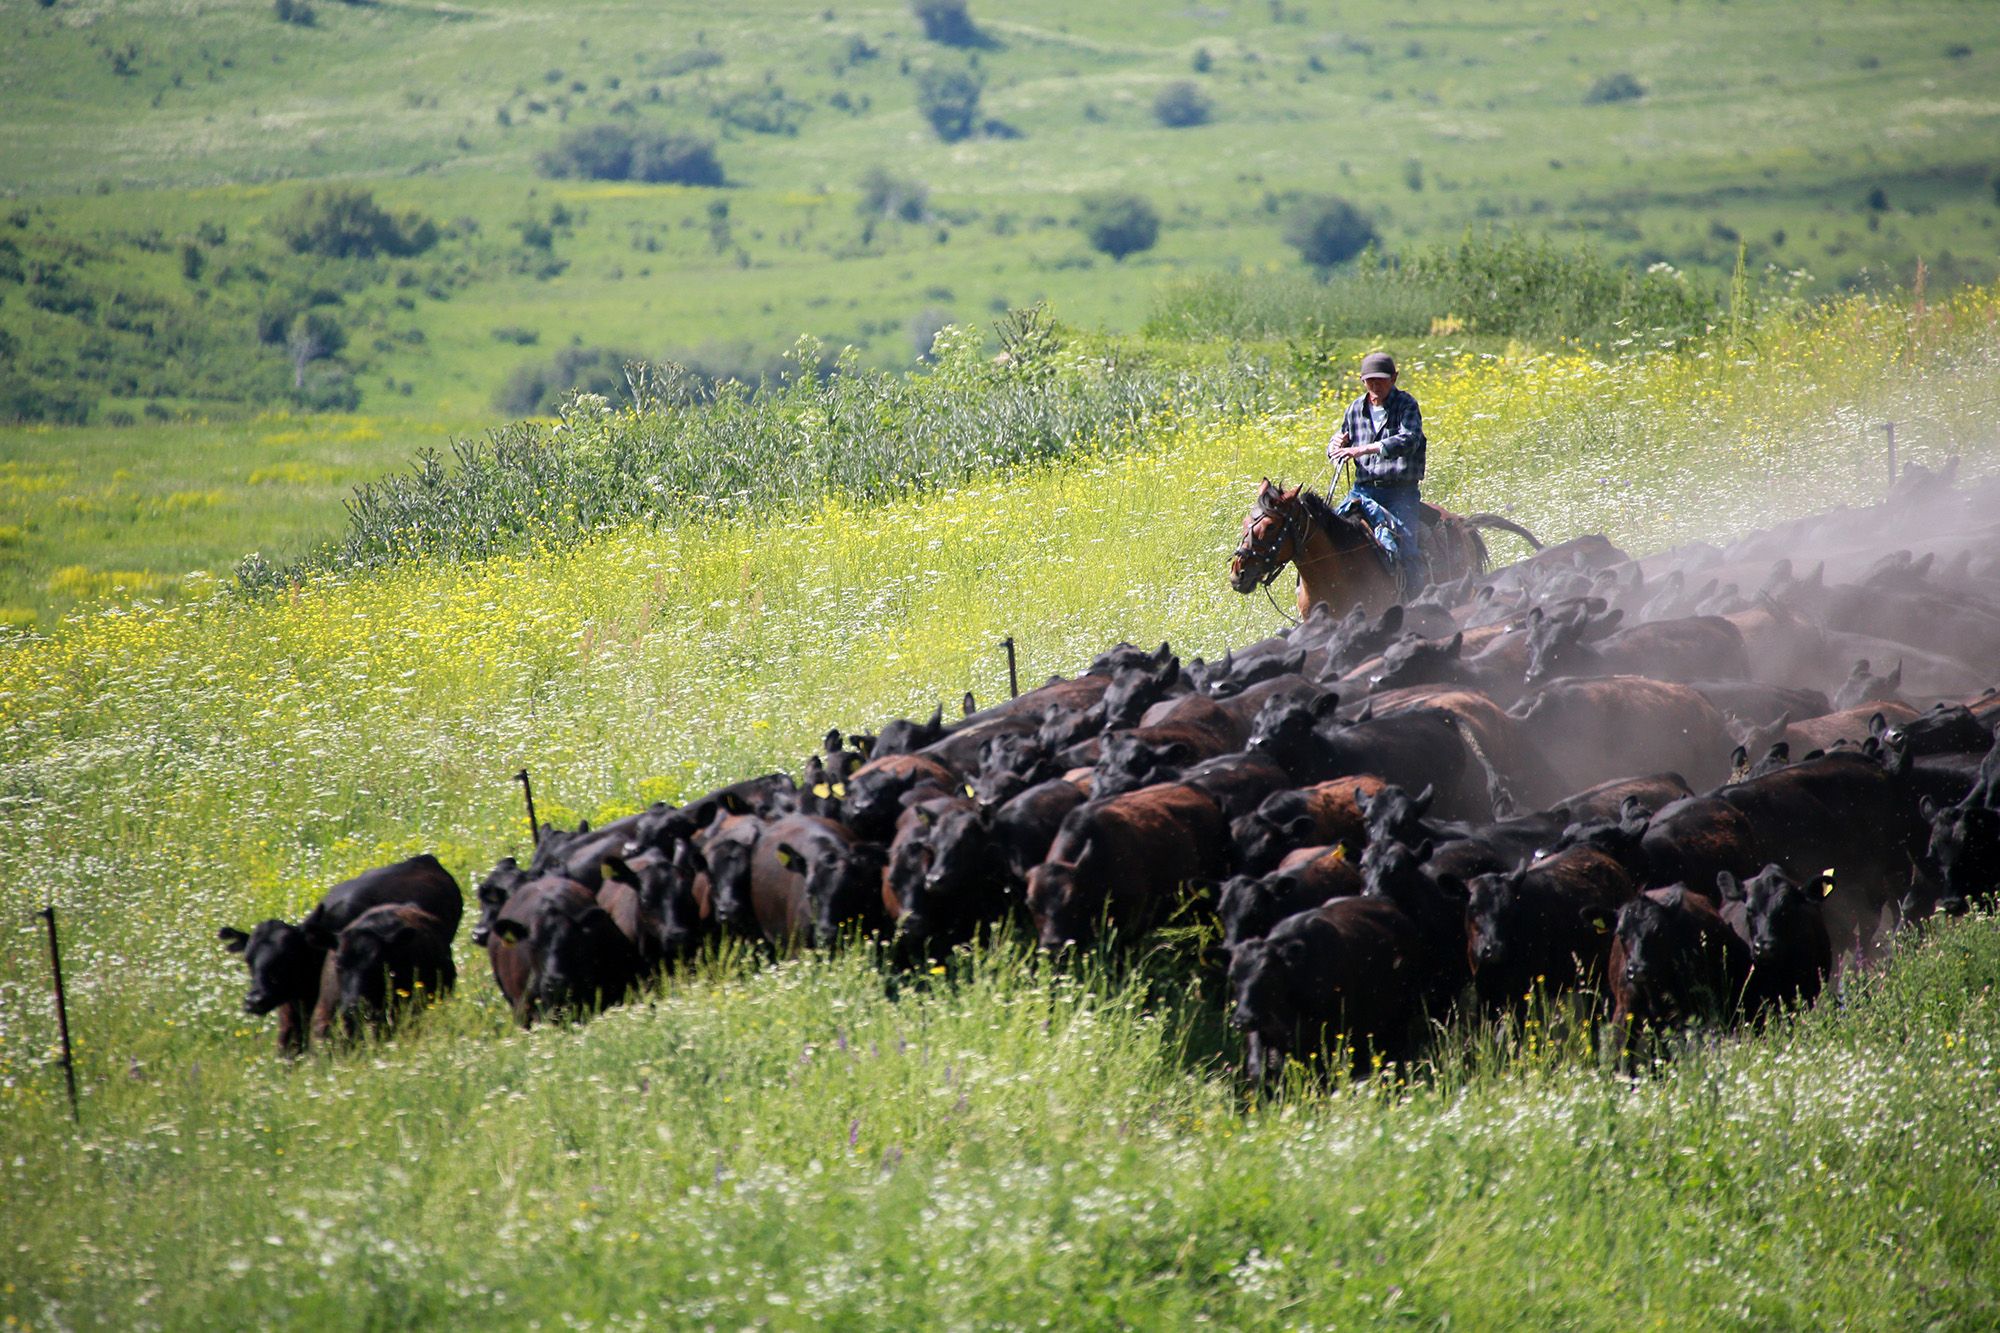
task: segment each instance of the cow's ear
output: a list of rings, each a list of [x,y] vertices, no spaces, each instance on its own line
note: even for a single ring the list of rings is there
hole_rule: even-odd
[[[724,811],[732,815],[744,815],[750,813],[750,808],[738,792],[726,791],[720,794],[718,801]]]
[[[1927,795],[1920,798],[1919,807],[1921,817],[1926,823],[1934,821],[1940,807],[1934,799]]]
[[[1732,751],[1730,761],[1732,774],[1741,774],[1748,766],[1748,747],[1739,743]]]
[[[1414,858],[1419,864],[1428,861],[1434,852],[1434,844],[1432,839],[1424,838],[1413,851]]]
[[[1310,706],[1310,713],[1316,719],[1324,719],[1333,715],[1340,705],[1339,694],[1329,691],[1315,698]]]
[[[1684,908],[1686,887],[1678,884],[1670,887],[1662,896],[1660,903],[1670,911],[1678,911]]]
[[[934,828],[936,817],[935,811],[926,805],[920,804],[914,807],[916,820],[926,828]],[[969,784],[967,790],[969,795],[970,791]]]
[[[1732,872],[1725,870],[1717,871],[1716,882],[1722,900],[1728,902],[1744,901],[1747,896],[1742,884]]]
[[[602,878],[637,886],[638,878],[628,862],[621,856],[611,855],[603,858],[600,864],[600,874]]]
[[[1355,715],[1354,722],[1357,724],[1374,720],[1375,713],[1375,701],[1371,696],[1363,705],[1359,712]]]
[[[844,747],[842,734],[838,728],[830,728],[823,738],[822,746],[825,753],[832,754],[839,753]]]
[[[494,922],[491,933],[508,946],[518,945],[528,937],[529,929],[525,923],[511,919],[503,918]]]
[[[1311,834],[1315,827],[1315,822],[1312,816],[1307,814],[1301,814],[1285,822],[1284,831],[1288,837],[1297,838],[1302,838]]]
[[[1174,740],[1160,750],[1160,758],[1170,763],[1186,766],[1195,761],[1197,757],[1193,747],[1184,741]]]
[[[807,865],[805,858],[789,843],[780,842],[775,849],[775,855],[781,866],[796,873],[804,873]]]
[[[1868,723],[1868,730],[1871,737],[1879,738],[1887,729],[1888,725],[1885,713],[1878,711],[1870,715]]]
[[[932,717],[926,725],[927,729],[942,729],[942,703],[935,705]]]
[[[226,924],[218,929],[217,936],[224,944],[226,951],[239,954],[245,951],[249,938],[249,934]]]
[[[1389,607],[1379,619],[1377,626],[1378,632],[1390,635],[1398,635],[1405,621],[1405,609],[1400,602]]]
[[[1580,917],[1584,924],[1601,936],[1610,933],[1614,924],[1610,916],[1601,909],[1595,908],[1585,908],[1580,913]]]
[[[961,701],[962,715],[969,717],[978,710],[973,692],[968,690],[963,695]]]
[[[1456,658],[1462,655],[1464,640],[1463,631],[1457,631],[1446,646],[1446,653],[1448,657]]]
[[[1809,895],[1821,898],[1830,897],[1835,887],[1836,872],[1834,867],[1827,867],[1821,871],[1818,877],[1808,888]]]
[[[1412,799],[1411,804],[1415,814],[1421,816],[1428,812],[1435,798],[1435,791],[1434,784],[1428,783]]]
[[[1154,661],[1156,665],[1163,667],[1173,658],[1170,642],[1164,640],[1152,655]]]

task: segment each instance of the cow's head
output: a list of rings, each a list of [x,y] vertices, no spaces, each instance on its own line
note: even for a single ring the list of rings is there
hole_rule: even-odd
[[[774,850],[780,864],[804,877],[806,897],[811,915],[811,943],[822,948],[833,946],[844,929],[857,925],[866,929],[882,926],[885,913],[882,893],[888,850],[876,843],[860,842],[845,844],[829,838],[813,842],[807,851],[782,841]]]
[[[1930,824],[1929,858],[1938,867],[1944,888],[1938,907],[1951,914],[1962,914],[1970,903],[1990,901],[2000,887],[2000,812],[1980,803],[1963,803],[1940,808],[1926,797],[1919,808]]]
[[[636,950],[603,909],[593,905],[578,911],[572,903],[551,904],[530,924],[505,916],[495,923],[494,935],[508,947],[530,950],[532,974],[531,991],[535,1006],[543,1012],[560,1014],[592,1011],[622,1001],[638,977],[639,959]]]
[[[1265,798],[1256,809],[1234,821],[1230,829],[1239,865],[1251,875],[1261,875],[1275,868],[1287,852],[1304,845],[1318,833],[1319,823],[1312,810],[1311,799],[1303,791],[1289,790],[1275,793]]]
[[[1246,748],[1288,769],[1299,767],[1316,748],[1316,728],[1323,722],[1331,722],[1339,705],[1338,695],[1327,693],[1309,702],[1278,698],[1266,702],[1256,717]]]
[[[246,932],[230,926],[221,926],[216,934],[229,952],[242,954],[251,978],[243,1003],[244,1013],[261,1016],[292,1002],[311,1007],[317,999],[325,957],[332,940],[310,935],[298,926],[276,919],[267,919]]]
[[[1230,1005],[1228,1019],[1231,1026],[1245,1035],[1246,1047],[1245,1073],[1256,1083],[1280,1070],[1300,1024],[1300,1008],[1293,977],[1307,965],[1305,941],[1296,937],[1247,939],[1232,952],[1229,968]]]
[[[1181,681],[1181,665],[1178,658],[1169,654],[1163,658],[1118,670],[1102,698],[1102,726],[1107,729],[1136,726],[1147,709],[1168,696]],[[1162,644],[1163,653],[1168,645]]]
[[[471,934],[471,943],[476,947],[484,947],[488,944],[495,920],[515,891],[532,878],[530,872],[521,868],[513,857],[505,857],[481,880],[477,890],[479,915]]]
[[[876,758],[913,753],[943,738],[947,731],[942,720],[942,705],[939,705],[928,720],[920,723],[909,719],[895,719],[883,726],[877,736],[870,753],[871,758]]]
[[[1430,831],[1425,819],[1435,799],[1435,786],[1428,784],[1414,795],[1394,784],[1387,784],[1371,795],[1364,793],[1357,796],[1357,805],[1366,820],[1368,845],[1395,842],[1414,844],[1423,840]]]
[[[1451,683],[1457,677],[1457,664],[1463,651],[1463,632],[1456,632],[1447,640],[1427,640],[1413,633],[1405,635],[1383,650],[1380,670],[1369,677],[1369,692],[1378,693],[1413,685]]]
[[[1199,758],[1193,748],[1179,739],[1156,744],[1128,731],[1108,734],[1093,773],[1092,792],[1094,798],[1106,798],[1174,779]]]
[[[350,1036],[357,1035],[364,1024],[380,1025],[398,1005],[418,997],[423,987],[437,987],[445,981],[438,963],[449,969],[448,953],[441,958],[429,915],[378,909],[364,914],[342,931],[334,957],[339,989],[338,1013]]]
[[[1476,977],[1482,972],[1495,973],[1507,967],[1518,945],[1524,916],[1520,890],[1527,876],[1524,869],[1511,872],[1480,875],[1469,884],[1466,911],[1468,962]]]
[[[987,809],[971,810],[960,808],[948,810],[937,816],[927,839],[928,853],[907,897],[898,892],[905,911],[902,929],[920,943],[965,924],[965,917],[976,914],[987,895],[981,891],[997,882],[1004,852],[995,838],[992,814]]]
[[[1790,960],[1799,944],[1822,932],[1818,903],[1832,887],[1833,879],[1822,875],[1803,887],[1791,880],[1776,864],[1767,864],[1758,874],[1743,882],[1727,871],[1717,873],[1717,886],[1723,902],[1743,905],[1744,934],[1754,965],[1768,968]]]
[[[1689,959],[1698,946],[1695,929],[1682,911],[1684,888],[1676,886],[1662,895],[1643,895],[1624,904],[1613,917],[1598,908],[1585,910],[1586,922],[1596,930],[1614,934],[1619,961],[1613,984],[1625,997],[1632,1013],[1643,1018],[1669,1020],[1680,1016],[1683,989],[1690,977]]]
[[[1078,882],[1077,866],[1069,863],[1046,861],[1029,872],[1027,892],[1027,905],[1036,923],[1040,944],[1044,949],[1059,950],[1071,945],[1087,944],[1092,939],[1096,923],[1095,903],[1086,903]]]

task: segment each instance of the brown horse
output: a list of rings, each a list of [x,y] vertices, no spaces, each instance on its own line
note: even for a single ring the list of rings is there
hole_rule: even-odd
[[[1316,603],[1324,603],[1338,616],[1357,604],[1372,616],[1401,600],[1397,575],[1366,523],[1356,515],[1339,513],[1323,496],[1300,485],[1287,490],[1265,478],[1246,518],[1230,566],[1230,585],[1241,594],[1271,583],[1288,563],[1298,569],[1297,609],[1304,618]],[[1424,503],[1421,542],[1432,582],[1447,583],[1488,569],[1488,553],[1479,529],[1513,532],[1539,551],[1541,542],[1525,528],[1490,512],[1461,516]]]

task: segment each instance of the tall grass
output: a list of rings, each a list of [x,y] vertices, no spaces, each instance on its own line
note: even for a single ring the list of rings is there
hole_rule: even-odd
[[[794,355],[801,373],[755,392],[734,384],[713,401],[695,401],[666,373],[636,367],[631,406],[617,411],[601,398],[582,398],[555,423],[523,422],[455,446],[451,463],[428,453],[409,471],[359,487],[350,501],[348,535],[280,569],[254,560],[238,571],[243,585],[268,588],[320,572],[357,570],[413,557],[476,558],[540,543],[563,543],[634,521],[800,511],[833,494],[862,503],[966,480],[981,473],[1115,451],[1155,436],[1184,412],[1233,421],[1300,400],[1299,385],[1260,361],[1175,365],[1062,348],[1046,325],[1031,320],[1002,361],[987,363],[976,331],[957,329],[940,339],[931,371],[911,375],[864,370],[849,354],[830,377],[811,374],[821,350],[808,339]]]
[[[1367,254],[1315,284],[1288,272],[1206,274],[1172,282],[1162,291],[1143,327],[1152,336],[1188,339],[1302,339],[1315,344],[1343,338],[1407,338],[1462,332],[1551,344],[1577,343],[1602,349],[1635,336],[1685,338],[1704,333],[1719,309],[1714,294],[1663,264],[1642,270],[1614,261],[1586,245],[1565,249],[1543,235],[1467,232],[1458,243],[1420,248],[1399,259]]]
[[[575,547],[310,580],[288,595],[95,617],[0,653],[0,893],[17,929],[0,937],[0,1175],[7,1197],[0,1310],[39,1325],[633,1323],[1342,1323],[1405,1318],[1517,1326],[1642,1320],[1895,1326],[1990,1323],[1995,1288],[1977,1238],[1992,1231],[1993,1132],[1999,947],[1991,921],[1965,923],[1826,1012],[1764,1041],[1697,1046],[1663,1076],[1630,1085],[1567,1051],[1497,1059],[1468,1032],[1446,1048],[1437,1078],[1244,1106],[1222,1070],[1212,984],[1090,973],[1063,981],[1011,948],[891,984],[862,956],[750,972],[724,961],[583,1029],[513,1034],[479,958],[461,947],[462,993],[395,1044],[282,1068],[265,1027],[238,1014],[242,967],[214,943],[214,926],[296,911],[335,877],[425,847],[466,880],[523,837],[508,773],[532,765],[547,819],[597,818],[800,757],[823,731],[1005,687],[996,639],[1017,635],[1027,681],[1124,637],[1211,655],[1276,625],[1269,608],[1226,592],[1220,570],[1259,474],[1316,472],[1338,400],[1249,422],[1188,412],[1147,449],[1070,460],[868,505],[829,496],[810,510],[629,526]],[[1552,540],[1595,528],[1635,545],[1724,532],[1872,493],[1846,469],[1858,423],[1896,414],[1919,461],[1957,450],[1990,467],[2000,291],[1976,290],[1916,313],[1868,301],[1746,328],[1741,342],[1621,358],[1464,356],[1409,371],[1435,422],[1438,493],[1504,504]],[[67,1127],[43,960],[26,914],[48,897],[61,909],[84,1096],[82,1131]]]

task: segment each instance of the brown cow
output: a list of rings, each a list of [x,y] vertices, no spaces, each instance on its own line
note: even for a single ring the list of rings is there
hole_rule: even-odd
[[[342,929],[332,956],[337,979],[338,998],[337,1011],[350,1037],[358,1036],[364,1024],[380,1032],[393,1023],[405,1007],[434,1000],[453,989],[457,974],[451,953],[451,929],[435,915],[408,904],[386,904],[366,911]]]
[[[1664,1027],[1700,1018],[1730,1021],[1738,1014],[1752,967],[1750,949],[1722,918],[1712,900],[1679,884],[1649,891],[1625,903],[1612,917],[1600,911],[1592,913],[1592,924],[1611,936],[1608,975],[1613,1002],[1612,1024],[1625,1029],[1628,1041],[1635,1026]]]
[[[495,918],[488,944],[489,956],[497,982],[524,1028],[544,1014],[585,1012],[621,1002],[640,976],[639,953],[588,889],[575,881],[545,876],[515,889]]]
[[[1615,676],[1553,683],[1510,710],[1510,715],[1525,723],[1548,760],[1571,790],[1638,773],[1665,770],[1680,773],[1698,791],[1727,778],[1733,741],[1719,712],[1691,687],[1632,676]]]
[[[1129,942],[1171,919],[1193,881],[1218,879],[1227,869],[1227,825],[1213,800],[1179,784],[1166,784],[1086,803],[1067,815],[1045,861],[1029,874],[1027,902],[1045,948],[1091,942],[1102,917]]]

